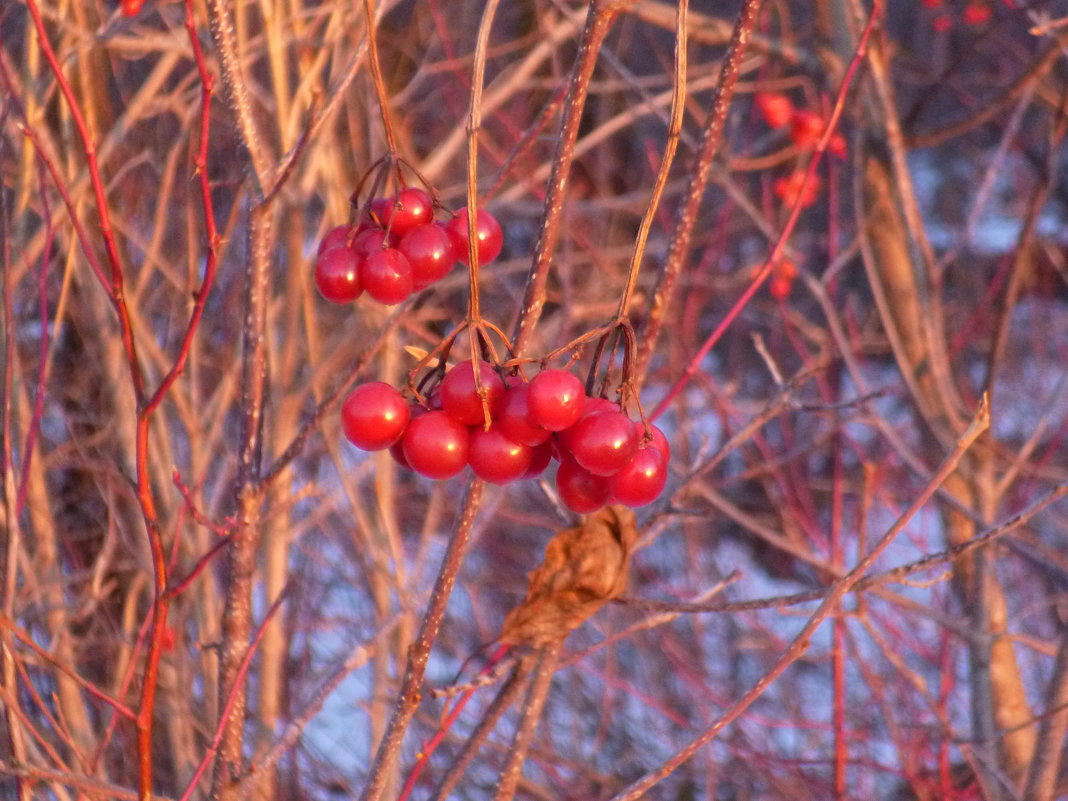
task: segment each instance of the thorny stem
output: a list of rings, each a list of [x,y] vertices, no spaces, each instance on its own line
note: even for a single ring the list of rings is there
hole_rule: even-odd
[[[876,24],[883,16],[883,0],[876,0],[866,25],[862,32],[852,59],[845,72],[832,112],[809,163],[795,201],[781,232],[760,268],[747,288],[694,355],[683,373],[649,416],[653,420],[660,416],[699,370],[701,362],[728,329],[760,288],[780,259],[799,219],[802,209],[801,200],[804,190],[816,172],[829,141],[836,129],[844,108],[847,94],[860,65],[867,55],[867,44]],[[647,349],[653,338],[646,335],[645,339]]]
[[[263,146],[258,128],[253,117],[251,97],[242,70],[234,26],[230,14],[230,3],[226,0],[207,0],[207,7],[210,21],[211,35],[217,51],[224,85],[231,101],[230,105],[235,114],[242,141],[250,156],[261,198],[270,182],[270,160]]]
[[[621,4],[595,0],[590,5],[564,107],[565,114],[552,163],[552,168],[545,200],[543,218],[524,296],[523,305],[513,338],[517,355],[522,356],[533,334],[546,300],[546,287],[550,263],[560,231],[563,207],[583,111],[599,50],[621,8]]]
[[[484,485],[480,479],[474,479],[469,484],[461,515],[447,549],[416,639],[409,651],[405,673],[393,713],[370,768],[367,782],[359,801],[378,801],[384,788],[390,771],[395,763],[405,733],[417,709],[421,695],[420,690],[431,650],[444,616],[446,606],[465,554]]]
[[[930,499],[942,483],[953,474],[962,458],[977,438],[989,428],[990,422],[988,402],[984,395],[970,424],[925,488],[865,556],[827,592],[819,606],[777,661],[734,705],[703,732],[655,769],[613,797],[610,801],[635,801],[688,760],[703,746],[712,740],[727,726],[739,717],[787,668],[807,651],[814,632],[845,595],[854,587],[915,515]]]
[[[633,251],[626,284],[618,305],[617,317],[622,318],[627,316],[634,289],[636,285],[649,234],[663,194],[678,146],[685,110],[687,70],[687,36],[688,0],[679,0],[676,15],[676,32],[674,78],[667,139],[662,160],[648,205],[641,221]]]
[[[720,70],[719,81],[694,166],[691,171],[683,206],[669,244],[667,257],[654,290],[654,300],[639,352],[636,373],[640,382],[647,369],[668,309],[673,308],[679,278],[688,256],[701,202],[709,181],[713,160],[720,147],[727,117],[744,56],[755,24],[762,0],[745,0],[735,24],[729,45]]]
[[[381,114],[384,132],[390,156],[395,157],[398,152],[395,131],[389,105],[389,99],[382,74],[377,45],[377,28],[375,23],[374,0],[364,0],[367,31],[368,58],[372,78]]]
[[[266,332],[270,254],[273,244],[273,212],[270,206],[257,204],[251,211],[249,222],[249,253],[245,279],[246,314],[243,325],[242,396],[243,419],[237,485],[238,525],[232,535],[227,561],[230,578],[223,615],[223,642],[220,655],[219,686],[221,691],[233,696],[234,704],[226,710],[212,784],[213,797],[224,801],[234,797],[241,769],[246,692],[240,667],[249,650],[248,637],[251,626],[251,599],[259,534],[260,505],[265,494],[260,480],[262,435],[266,396],[267,336]]]

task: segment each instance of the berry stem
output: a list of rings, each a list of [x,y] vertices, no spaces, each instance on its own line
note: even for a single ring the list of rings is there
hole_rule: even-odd
[[[368,56],[372,79],[382,118],[384,132],[389,152],[388,161],[392,162],[398,152],[394,127],[389,106],[389,100],[381,70],[378,54],[375,17],[374,10],[374,0],[364,0],[364,7],[366,16]]]
[[[639,273],[650,230],[664,191],[679,142],[685,109],[687,69],[687,34],[688,0],[679,0],[676,13],[675,65],[668,133],[663,156],[648,205],[643,216],[635,242],[628,273],[628,278],[618,306],[617,316],[621,318],[627,315]]]

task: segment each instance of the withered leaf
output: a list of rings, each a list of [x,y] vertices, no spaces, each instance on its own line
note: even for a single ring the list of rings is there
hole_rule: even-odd
[[[580,525],[559,531],[548,543],[543,563],[529,574],[527,594],[523,602],[506,616],[499,640],[504,643],[538,646],[563,639],[610,600],[622,594],[626,587],[631,551],[638,538],[635,516],[630,509],[620,506],[610,506],[586,517]]]

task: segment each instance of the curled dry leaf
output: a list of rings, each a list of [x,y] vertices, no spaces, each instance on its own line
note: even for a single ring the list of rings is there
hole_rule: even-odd
[[[626,587],[630,556],[638,535],[634,513],[619,505],[606,507],[586,517],[580,525],[559,531],[548,543],[543,563],[530,573],[527,593],[523,602],[509,613],[504,622],[499,640],[503,643],[537,646],[562,640],[610,600],[622,594]]]

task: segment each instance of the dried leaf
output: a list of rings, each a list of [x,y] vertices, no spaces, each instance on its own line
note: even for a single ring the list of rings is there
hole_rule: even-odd
[[[585,518],[581,525],[559,531],[547,545],[543,563],[529,574],[527,594],[523,602],[509,613],[504,622],[499,640],[503,643],[539,645],[562,640],[611,599],[621,595],[626,587],[631,551],[638,537],[634,514],[624,506],[609,506]]]

